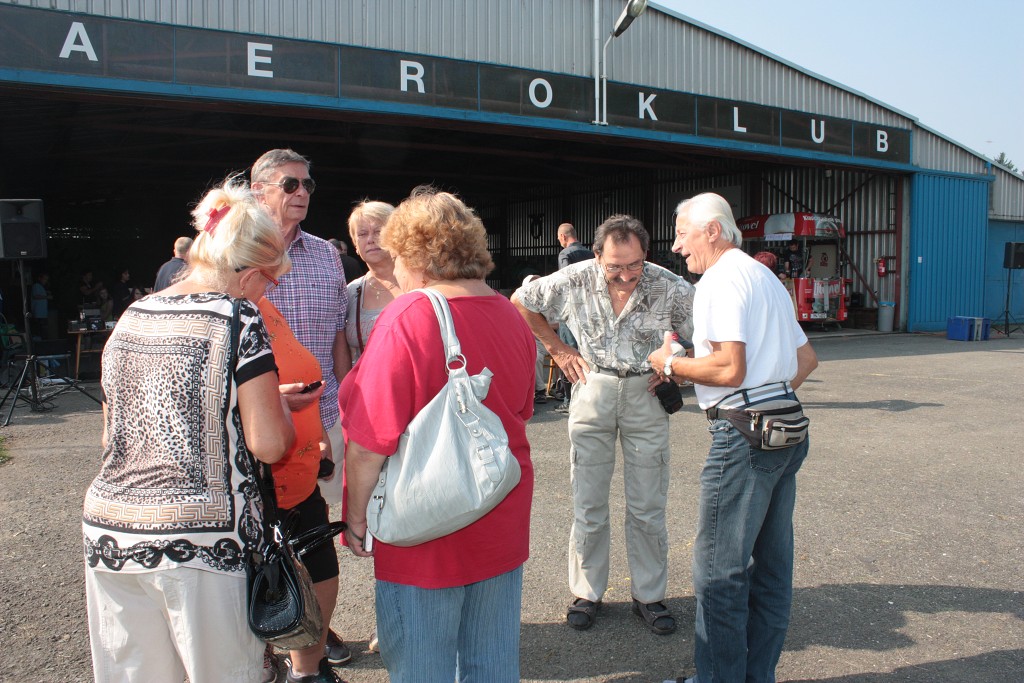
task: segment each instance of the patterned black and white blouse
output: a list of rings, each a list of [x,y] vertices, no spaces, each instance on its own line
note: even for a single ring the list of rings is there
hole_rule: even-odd
[[[151,295],[132,304],[122,316],[102,352],[102,387],[107,408],[107,443],[100,472],[86,492],[82,525],[87,565],[101,571],[140,572],[183,566],[244,575],[246,550],[255,547],[261,538],[258,498],[245,446],[237,404],[237,385],[276,369],[267,332],[256,306],[242,299],[240,309],[240,334],[236,373],[229,372],[232,299],[220,293],[169,296]]]

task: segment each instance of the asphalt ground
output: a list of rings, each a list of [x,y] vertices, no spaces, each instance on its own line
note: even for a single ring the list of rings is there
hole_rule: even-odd
[[[1024,476],[1022,470],[1024,411],[1024,334],[981,342],[951,342],[940,336],[899,334],[867,336],[813,335],[821,365],[799,392],[812,423],[811,452],[798,477],[795,590],[791,628],[777,672],[779,680],[866,683],[961,681],[1004,683],[1024,681]],[[692,673],[694,604],[690,566],[697,511],[698,477],[709,441],[705,422],[689,389],[684,410],[670,418],[673,449],[669,510],[670,576],[667,602],[680,627],[670,636],[652,635],[630,611],[630,588],[622,531],[624,508],[620,470],[612,486],[612,573],[605,604],[593,629],[581,633],[566,627],[566,551],[571,514],[565,417],[553,411],[555,401],[540,406],[529,428],[536,471],[530,558],[524,574],[521,660],[523,681],[655,681]],[[0,630],[7,645],[0,680],[90,681],[87,635],[79,615],[84,612],[79,526],[81,494],[94,474],[102,418],[82,395],[60,397],[55,411],[37,416],[19,407],[13,426],[3,429],[13,460],[0,468],[0,584]],[[339,671],[351,682],[388,680],[379,656],[365,651],[373,623],[372,564],[342,551],[342,592],[332,625],[355,650],[355,661]],[[75,462],[55,497],[39,487],[56,463]],[[31,554],[46,587],[12,572],[13,563]],[[29,514],[42,497],[59,502]],[[54,566],[68,567],[55,581]],[[47,442],[59,430],[59,445]]]

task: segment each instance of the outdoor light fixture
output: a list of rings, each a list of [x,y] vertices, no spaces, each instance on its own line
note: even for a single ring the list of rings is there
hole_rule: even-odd
[[[644,12],[647,6],[647,0],[629,0],[618,19],[612,33],[612,37],[618,37],[629,27],[632,22]]]
[[[600,0],[594,0],[595,24],[595,118],[594,125],[607,125],[607,53],[608,47],[613,38],[617,37],[627,30],[634,20],[644,12],[647,6],[647,0],[629,0],[615,23],[612,31],[604,43],[599,70],[596,58],[596,48],[600,40],[600,24],[599,20],[600,8]],[[600,71],[600,77],[596,76]]]

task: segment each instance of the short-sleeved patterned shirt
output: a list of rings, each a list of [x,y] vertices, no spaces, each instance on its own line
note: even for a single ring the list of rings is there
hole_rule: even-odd
[[[255,484],[237,406],[237,386],[276,369],[267,332],[257,309],[248,301],[239,302],[240,334],[232,373],[231,328],[233,300],[224,293],[201,293],[174,296],[150,295],[131,305],[119,320],[102,353],[102,379],[108,439],[99,472],[86,493],[83,510],[83,536],[87,564],[99,571],[134,573],[183,566],[245,577],[246,553],[258,547],[261,535]]]
[[[595,259],[574,264],[520,288],[516,295],[521,304],[527,309],[544,315],[549,321],[567,325],[579,344],[580,353],[588,363],[611,369],[639,372],[649,369],[648,355],[663,344],[663,332],[674,331],[689,340],[693,330],[692,320],[693,286],[668,270],[651,263],[645,263],[637,286],[619,315],[615,317],[603,269]]]
[[[315,356],[321,367],[325,388],[320,400],[320,410],[324,427],[330,429],[339,419],[338,399],[338,383],[335,376],[332,350],[337,334],[344,334],[347,315],[348,299],[345,278],[336,248],[324,239],[305,233],[299,227],[287,251],[292,263],[292,269],[280,279],[280,284],[266,296],[273,303],[285,318],[298,341]]]

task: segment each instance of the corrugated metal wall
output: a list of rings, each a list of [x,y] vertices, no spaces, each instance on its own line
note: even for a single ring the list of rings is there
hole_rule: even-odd
[[[845,245],[849,258],[844,275],[852,280],[851,292],[859,292],[864,306],[876,307],[876,301],[898,301],[901,293],[897,288],[902,227],[899,213],[901,182],[898,176],[860,171],[832,170],[830,178],[824,169],[780,169],[761,174],[755,191],[761,198],[750,213],[784,213],[806,211],[835,216],[842,221],[847,232]],[[878,277],[874,262],[878,257],[892,257],[889,262],[890,274],[883,278]]]
[[[913,177],[909,262],[910,272],[907,325],[909,331],[937,331],[946,329],[949,316],[982,316],[984,297],[984,277],[988,227],[987,215],[989,182],[921,173]]]
[[[1013,174],[994,166],[995,181],[991,188],[990,218],[998,220],[1024,221],[1024,180]]]

